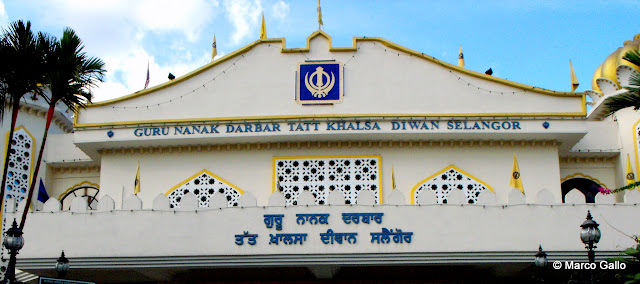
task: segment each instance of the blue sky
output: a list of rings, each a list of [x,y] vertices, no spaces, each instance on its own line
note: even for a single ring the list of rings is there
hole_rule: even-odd
[[[573,63],[580,85],[578,91],[590,90],[593,73],[607,56],[640,31],[640,1],[460,1],[322,0],[324,30],[333,37],[334,46],[350,46],[353,36],[377,36],[456,65],[459,47],[463,46],[466,68],[480,72],[492,68],[495,76],[530,85],[560,91],[569,91],[569,59]],[[305,46],[306,37],[317,29],[316,0],[71,0],[0,0],[0,25],[6,28],[7,22],[19,19],[31,20],[35,30],[60,36],[64,27],[72,27],[85,42],[85,52],[105,60],[108,73],[106,82],[94,91],[97,101],[122,96],[143,89],[148,61],[151,69],[151,86],[166,82],[168,72],[181,76],[209,62],[213,34],[217,37],[218,55],[223,56],[259,38],[261,12],[265,14],[269,38],[286,38],[288,48]]]

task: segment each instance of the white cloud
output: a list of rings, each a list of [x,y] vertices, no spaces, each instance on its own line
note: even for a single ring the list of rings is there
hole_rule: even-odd
[[[289,4],[282,0],[278,0],[272,7],[272,11],[274,18],[278,19],[282,21],[283,20],[288,16],[290,8],[289,9]]]
[[[0,26],[5,27],[8,25],[9,21],[8,16],[7,14],[2,0],[0,0]]]
[[[164,0],[147,0],[137,1],[115,0],[92,0],[90,6],[83,0],[53,0],[35,4],[34,9],[38,9],[42,15],[39,21],[50,26],[72,26],[82,39],[90,56],[97,56],[105,62],[107,71],[106,81],[93,90],[95,102],[122,96],[141,90],[144,86],[147,65],[149,61],[151,77],[150,87],[168,81],[167,76],[170,71],[177,76],[184,75],[209,61],[201,56],[193,56],[187,45],[197,40],[210,22],[214,21],[219,3],[215,0],[195,0],[187,2]],[[143,44],[151,35],[171,34],[171,41],[165,50],[176,56],[162,58],[164,63],[158,63],[151,50]]]
[[[230,21],[234,28],[234,31],[232,35],[232,43],[237,45],[247,37],[249,37],[251,32],[255,32],[255,38],[259,38],[259,33],[262,9],[262,4],[260,0],[248,1],[250,0],[225,0],[224,5],[227,17]]]

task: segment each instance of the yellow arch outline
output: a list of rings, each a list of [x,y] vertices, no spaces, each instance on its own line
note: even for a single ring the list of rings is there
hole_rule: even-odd
[[[493,188],[481,180],[461,169],[452,164],[447,167],[428,177],[424,179],[418,183],[412,188],[410,192],[411,204],[415,204],[415,199],[414,194],[418,187],[425,183],[427,181],[447,171],[452,168],[461,173],[469,177],[478,182],[486,187],[492,192],[494,192]]]
[[[580,177],[588,179],[593,181],[606,188],[610,188],[608,186],[597,179],[585,174],[578,172],[573,174],[572,174],[561,179],[560,181],[561,183],[568,180],[573,178]]]
[[[195,178],[204,173],[206,173],[211,176],[217,179],[223,183],[229,186],[238,191],[241,195],[245,192],[238,187],[222,178],[215,174],[214,174],[206,169],[203,169],[203,170],[193,175],[181,182],[174,186],[166,192],[165,191],[165,196],[168,196],[171,192]]]
[[[68,188],[62,193],[59,195],[58,200],[59,200],[67,193],[73,189],[80,186],[85,184],[88,185],[94,186],[99,189],[101,189],[100,188],[99,184],[98,184],[85,180]]]
[[[546,95],[568,97],[580,97],[582,101],[582,112],[570,113],[547,113],[521,114],[517,113],[501,114],[465,114],[460,116],[478,115],[485,116],[586,116],[586,93],[564,92],[559,92],[527,85],[488,75],[460,67],[443,61],[378,37],[352,37],[353,47],[333,47],[332,38],[322,30],[318,30],[307,37],[305,48],[286,48],[286,38],[259,39],[237,50],[207,64],[183,76],[156,86],[114,99],[88,104],[87,108],[104,106],[128,100],[160,90],[191,78],[215,66],[245,53],[257,46],[266,43],[281,43],[281,53],[301,53],[310,51],[310,41],[317,36],[324,36],[329,42],[329,52],[357,52],[357,43],[369,41],[378,42],[392,49],[406,53],[414,57],[423,59],[463,74],[540,94]],[[168,122],[184,122],[230,120],[246,120],[300,118],[323,117],[363,117],[372,115],[355,115],[351,114],[339,115],[303,115],[281,116],[249,117],[241,117],[206,119],[186,119],[162,121],[132,121],[112,123],[90,123],[82,124],[78,123],[79,111],[76,111],[73,120],[73,127],[78,128],[100,126],[123,125],[132,125],[141,123]],[[419,115],[394,115],[374,116],[379,117],[417,116]],[[455,116],[455,114],[439,114],[436,116]]]
[[[379,201],[378,205],[383,204],[383,200],[382,181],[383,177],[382,172],[382,155],[328,155],[326,156],[274,156],[272,159],[272,193],[274,193],[276,189],[276,159],[317,159],[338,158],[336,159],[345,158],[378,158],[379,176],[378,174],[379,181],[378,185]]]

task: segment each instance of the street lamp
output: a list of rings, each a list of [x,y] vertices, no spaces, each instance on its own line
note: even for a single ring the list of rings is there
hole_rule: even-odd
[[[542,249],[540,244],[539,249],[540,250],[536,253],[535,258],[535,265],[538,267],[545,267],[547,264],[548,262],[547,255]]]
[[[8,267],[4,283],[17,283],[15,278],[16,260],[16,256],[19,250],[23,247],[24,243],[23,233],[21,229],[18,227],[15,218],[10,229],[6,231],[4,240],[3,245],[9,250],[10,258]]]
[[[594,221],[591,215],[589,210],[586,219],[580,226],[582,228],[580,234],[581,241],[585,244],[585,248],[588,249],[588,253],[589,263],[594,263],[595,259],[595,255],[594,248],[597,248],[596,244],[599,242],[601,235],[599,228],[599,224]]]
[[[56,267],[55,265],[55,270],[57,271],[60,278],[63,278],[65,274],[69,271],[69,261],[65,256],[64,251],[62,251],[61,255],[57,260]]]

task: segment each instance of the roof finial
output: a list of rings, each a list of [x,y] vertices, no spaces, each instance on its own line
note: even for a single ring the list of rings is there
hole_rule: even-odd
[[[320,0],[318,0],[317,15],[318,13],[318,29],[321,30],[322,25],[323,27],[322,15],[320,3]]]
[[[213,61],[215,57],[216,55],[217,57],[217,47],[215,33],[214,35],[212,45],[212,52],[211,61]]]
[[[464,58],[463,54],[462,47],[460,46],[458,62],[458,66],[460,67],[464,67],[465,65]]]
[[[571,60],[570,60],[571,84],[571,92],[574,92],[577,88],[579,85],[579,83],[574,71],[574,69],[572,65]]]
[[[267,34],[265,20],[264,15],[264,11],[262,14],[262,24],[261,28],[260,39],[267,39]]]

